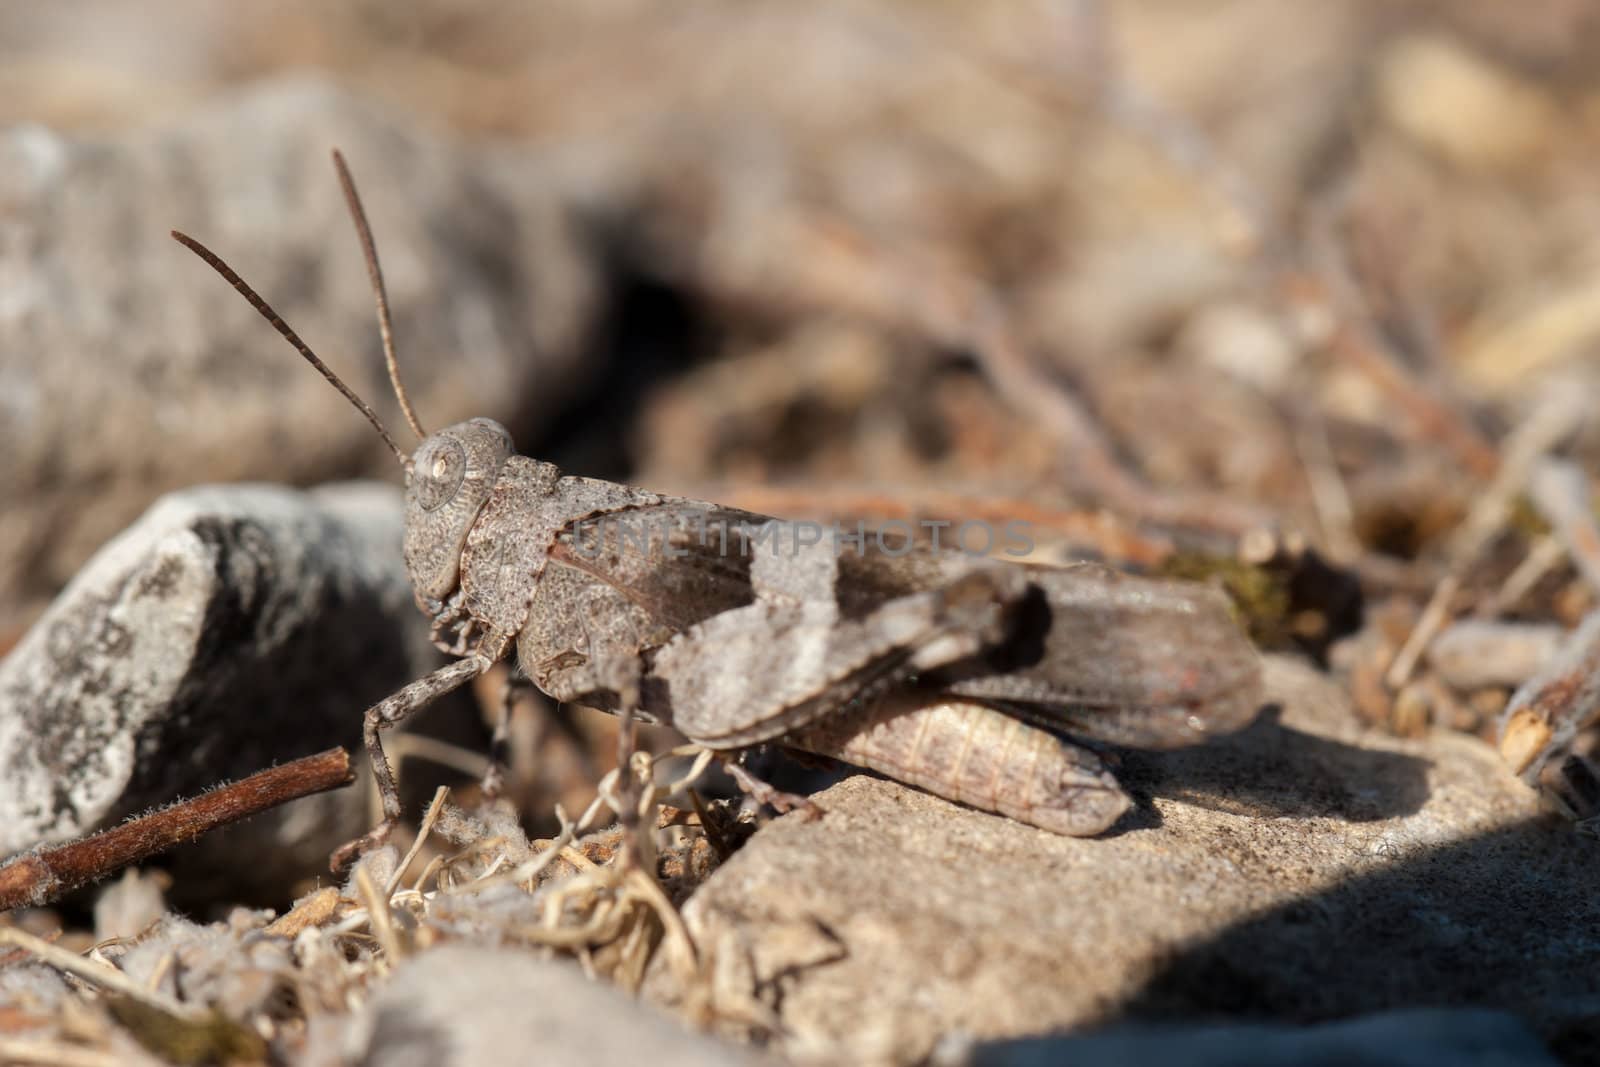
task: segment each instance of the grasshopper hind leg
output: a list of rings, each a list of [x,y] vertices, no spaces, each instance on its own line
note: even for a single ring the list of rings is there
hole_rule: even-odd
[[[1023,823],[1066,836],[1093,836],[1110,829],[1132,805],[1132,800],[1095,753],[980,702],[912,692],[894,692],[852,714],[821,721],[784,738],[785,743],[873,770],[969,807],[1002,814]]]
[[[782,813],[799,810],[808,818],[817,818],[824,810],[807,796],[784,791],[757,776],[742,764],[741,758],[746,749],[731,753],[717,752],[716,756],[740,790],[757,803],[769,806]]]

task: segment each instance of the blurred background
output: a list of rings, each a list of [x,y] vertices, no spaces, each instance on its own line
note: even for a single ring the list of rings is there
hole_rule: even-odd
[[[1600,204],[1592,180],[1600,100],[1591,70],[1600,17],[1588,4],[1179,2],[676,4],[613,1],[579,4],[290,4],[225,13],[206,3],[0,5],[1,435],[0,603],[14,631],[100,542],[164,488],[212,479],[313,481],[387,469],[371,431],[165,233],[186,228],[224,254],[382,411],[389,414],[363,271],[325,155],[342,145],[364,190],[395,298],[402,363],[430,425],[484,413],[512,425],[523,449],[587,473],[674,488],[934,489],[1110,506],[1123,517],[1238,531],[1276,519],[1347,557],[1367,549],[1412,555],[1492,467],[1491,440],[1551,372],[1582,373],[1600,322]]]
[[[0,652],[11,645],[89,554],[167,489],[208,481],[318,482],[395,471],[372,431],[167,231],[189,231],[226,257],[397,430],[361,260],[327,156],[341,146],[364,193],[391,290],[402,368],[427,426],[485,414],[511,426],[521,450],[573,470],[795,516],[1023,517],[1062,542],[1043,550],[1159,569],[1192,551],[1233,559],[1261,534],[1305,548],[1374,597],[1398,603],[1400,638],[1439,576],[1441,545],[1501,468],[1504,436],[1562,404],[1569,451],[1592,468],[1598,441],[1580,401],[1592,394],[1600,323],[1599,10],[1583,0],[1109,2],[596,2],[510,6],[464,1],[233,6],[0,3]],[[1559,569],[1512,613],[1574,621],[1593,598]],[[1278,619],[1304,644],[1331,640],[1331,608],[1319,619]],[[1527,547],[1520,541],[1482,581],[1496,586]]]

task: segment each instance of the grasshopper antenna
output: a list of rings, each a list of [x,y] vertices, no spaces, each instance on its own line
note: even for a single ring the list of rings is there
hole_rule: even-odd
[[[401,382],[393,340],[392,325],[385,286],[374,242],[365,212],[355,185],[341,152],[336,147],[332,152],[332,157],[345,198],[361,244],[374,294],[386,364],[389,376],[406,421],[420,440],[426,436]]]
[[[262,297],[219,257],[198,241],[175,229],[171,234],[173,238],[187,247],[232,285],[297,351],[366,417],[404,467],[409,470],[411,463],[386,430],[371,407],[352,391],[305,343]]]

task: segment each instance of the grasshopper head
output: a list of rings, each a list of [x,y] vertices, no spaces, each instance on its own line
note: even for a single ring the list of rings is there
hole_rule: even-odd
[[[400,381],[386,291],[367,219],[341,153],[333,151],[333,160],[365,257],[374,294],[387,371],[402,412],[421,443],[409,460],[369,405],[348,387],[234,270],[198,241],[174,230],[172,235],[226,279],[299,353],[365,416],[406,471],[406,520],[403,545],[407,570],[419,603],[444,600],[454,592],[459,580],[459,564],[467,535],[497,481],[501,467],[514,450],[509,433],[496,421],[480,417],[426,435]]]
[[[450,595],[459,580],[459,564],[467,535],[497,481],[502,465],[515,450],[509,433],[502,425],[488,418],[474,418],[428,435],[415,451],[407,472],[404,554],[409,576],[419,598],[442,600]]]

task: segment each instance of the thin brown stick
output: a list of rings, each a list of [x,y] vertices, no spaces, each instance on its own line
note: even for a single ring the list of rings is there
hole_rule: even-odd
[[[1395,691],[1405,684],[1428,643],[1447,620],[1448,610],[1469,569],[1480,559],[1494,537],[1507,525],[1515,497],[1528,484],[1531,473],[1548,450],[1577,426],[1583,412],[1567,396],[1552,393],[1503,440],[1499,454],[1499,466],[1492,479],[1475,500],[1470,512],[1452,533],[1444,548],[1448,569],[1444,579],[1434,589],[1416,628],[1386,674],[1385,682]]]
[[[1592,508],[1592,492],[1588,476],[1581,467],[1570,461],[1546,457],[1534,465],[1528,480],[1528,493],[1534,505],[1552,527],[1556,539],[1566,548],[1579,572],[1588,580],[1592,588],[1600,589],[1600,525],[1596,522]]]
[[[1067,386],[1037,366],[1002,299],[979,278],[943,260],[931,250],[905,246],[891,247],[848,219],[820,210],[781,220],[772,234],[773,258],[789,270],[779,293],[712,260],[702,280],[723,298],[740,301],[780,299],[784,308],[822,308],[919,335],[936,343],[970,352],[1000,397],[1056,439],[1066,478],[1116,510],[1149,521],[1234,536],[1274,523],[1271,511],[1205,492],[1184,492],[1150,485],[1124,466],[1100,425]]]
[[[1276,273],[1277,288],[1290,304],[1329,320],[1331,326],[1325,341],[1326,349],[1336,358],[1359,370],[1404,412],[1414,435],[1442,446],[1471,475],[1484,481],[1493,478],[1500,468],[1500,452],[1458,407],[1437,395],[1437,387],[1422,383],[1400,360],[1375,327],[1363,290],[1352,273],[1338,228],[1347,210],[1348,190],[1341,188],[1314,205],[1308,227],[1306,250],[1301,263]]]
[[[355,780],[347,752],[339,747],[260,772],[75,842],[20,856],[0,867],[0,910],[45,904],[67,892],[227,824],[263,812],[295,799],[347,785]]]
[[[1567,550],[1556,538],[1545,536],[1537,539],[1529,549],[1525,557],[1507,577],[1498,589],[1475,608],[1474,615],[1480,619],[1493,619],[1504,613],[1568,558]]]
[[[1068,389],[1036,365],[1017,335],[1000,300],[985,287],[971,280],[965,294],[958,293],[951,309],[966,322],[966,338],[981,370],[1001,397],[1021,413],[1033,419],[1057,438],[1070,477],[1117,509],[1154,522],[1187,527],[1236,536],[1277,525],[1270,511],[1208,492],[1155,487],[1123,465],[1097,421]],[[930,281],[929,290],[936,293],[941,287]]]
[[[1351,561],[1360,557],[1365,550],[1354,530],[1354,509],[1348,489],[1337,467],[1323,414],[1315,405],[1305,405],[1295,423],[1295,435],[1300,459],[1323,540],[1335,561]]]
[[[1412,673],[1431,642],[1448,621],[1455,596],[1460,588],[1460,577],[1452,572],[1441,580],[1414,628],[1396,655],[1384,677],[1385,684],[1392,690],[1397,691],[1409,681]]]
[[[1492,445],[1454,408],[1440,401],[1395,360],[1367,324],[1346,317],[1335,329],[1328,346],[1334,354],[1357,367],[1405,411],[1419,434],[1441,443],[1473,476],[1483,479],[1491,478],[1498,469],[1498,455]],[[1324,299],[1329,299],[1313,287],[1312,291]]]
[[[1057,8],[1063,34],[1079,62],[1060,64],[1056,71],[1082,95],[1090,96],[1110,123],[1129,131],[1161,152],[1175,169],[1190,176],[1227,208],[1243,249],[1253,251],[1264,275],[1295,302],[1326,317],[1332,323],[1326,347],[1337,357],[1359,369],[1405,411],[1417,435],[1442,444],[1468,472],[1483,480],[1494,476],[1499,457],[1493,445],[1456,406],[1442,399],[1400,362],[1372,324],[1372,316],[1360,288],[1350,276],[1340,243],[1332,231],[1333,216],[1345,208],[1343,191],[1333,196],[1313,215],[1309,250],[1299,246],[1267,208],[1268,199],[1218,148],[1198,125],[1150,97],[1121,69],[1112,46],[1106,5],[1098,0],[1068,0]]]

